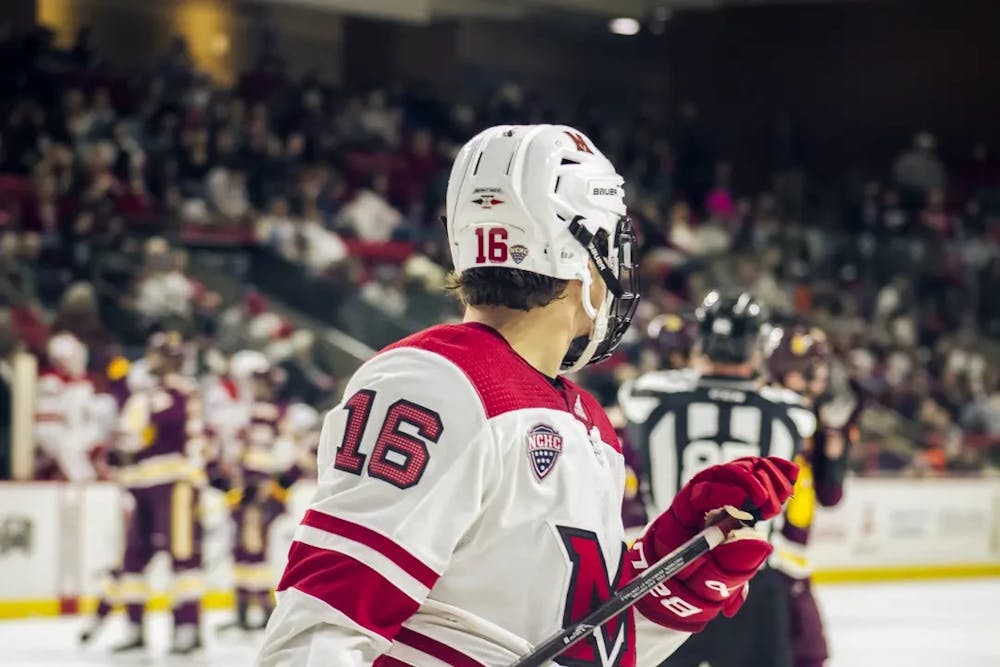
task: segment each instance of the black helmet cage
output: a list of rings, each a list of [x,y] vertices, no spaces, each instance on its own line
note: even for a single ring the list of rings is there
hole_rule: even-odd
[[[618,346],[629,327],[639,302],[639,274],[637,242],[630,220],[624,216],[620,216],[615,232],[614,243],[609,243],[608,233],[603,229],[593,234],[581,224],[582,216],[576,216],[569,224],[569,230],[588,253],[607,288],[606,298],[612,299],[608,312],[608,321],[604,337],[598,344],[587,364],[595,364],[609,358]],[[562,362],[563,370],[572,367],[583,353],[590,341],[588,336],[580,336],[574,340]]]

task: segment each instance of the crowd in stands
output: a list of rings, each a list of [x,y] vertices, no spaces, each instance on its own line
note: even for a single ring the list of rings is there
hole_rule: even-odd
[[[572,107],[508,84],[473,102],[444,99],[426,85],[395,85],[363,92],[338,90],[315,75],[291,78],[274,40],[267,40],[252,68],[231,89],[216,85],[198,69],[184,40],[178,37],[153,72],[128,73],[105,63],[84,29],[70,50],[55,48],[51,31],[43,29],[0,42],[0,342],[2,359],[18,344],[44,360],[49,335],[69,331],[88,347],[91,370],[97,371],[152,330],[176,329],[223,355],[251,346],[292,367],[301,396],[318,403],[336,394],[336,382],[311,359],[313,335],[269,310],[265,296],[255,290],[227,300],[191,275],[184,244],[208,238],[272,255],[300,269],[304,279],[322,279],[408,329],[459,315],[458,304],[422,300],[440,291],[450,266],[440,220],[450,163],[459,145],[483,126],[514,122],[567,122],[588,132],[626,176],[629,211],[641,234],[644,295],[637,322],[614,363],[586,372],[584,380],[611,405],[616,383],[657,360],[655,339],[646,335],[651,319],[665,312],[687,317],[702,295],[719,284],[750,288],[775,314],[813,322],[830,332],[840,373],[865,390],[867,444],[856,455],[858,468],[915,470],[978,469],[996,461],[1000,434],[1000,299],[1000,163],[979,143],[965,164],[945,164],[928,132],[863,184],[837,183],[838,203],[818,206],[789,122],[780,122],[773,141],[771,190],[749,193],[737,189],[739,166],[729,163],[693,104],[685,103],[670,122],[657,113],[575,101]]]

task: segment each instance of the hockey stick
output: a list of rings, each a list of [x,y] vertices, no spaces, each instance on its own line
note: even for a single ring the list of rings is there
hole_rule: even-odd
[[[729,532],[745,525],[754,519],[751,514],[726,505],[724,515],[717,521],[651,565],[584,618],[555,633],[517,661],[512,667],[538,667],[560,655],[565,650],[590,634],[597,628],[635,604],[655,587],[676,574],[725,540]]]

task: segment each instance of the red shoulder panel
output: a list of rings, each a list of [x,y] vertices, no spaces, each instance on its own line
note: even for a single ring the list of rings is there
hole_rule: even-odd
[[[58,380],[65,383],[71,382],[73,380],[67,374],[55,368],[44,368],[39,374],[39,379],[51,379]]]
[[[570,381],[563,379],[561,389],[516,353],[499,333],[488,326],[476,323],[466,323],[454,325],[440,325],[421,331],[385,348],[382,352],[407,347],[426,350],[446,358],[462,370],[476,389],[488,419],[517,409],[544,408],[569,412],[589,427],[597,426],[605,442],[620,451],[619,440],[602,407],[592,396]]]
[[[501,335],[490,327],[476,323],[466,323],[453,325],[440,325],[418,332],[387,347],[383,351],[407,347],[426,350],[446,358],[462,370],[476,389],[488,418],[519,409],[532,408],[548,408],[566,411],[565,399],[546,377],[531,366],[515,352]]]

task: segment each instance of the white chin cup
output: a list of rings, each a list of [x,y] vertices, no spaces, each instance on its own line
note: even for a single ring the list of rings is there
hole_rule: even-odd
[[[581,301],[585,311],[592,321],[591,330],[588,337],[588,343],[574,364],[570,367],[561,371],[561,374],[577,372],[587,365],[598,347],[605,338],[607,334],[610,304],[613,298],[605,286],[603,292],[603,298],[600,306],[595,307],[591,300],[591,292],[592,276],[588,268],[582,280]]]

